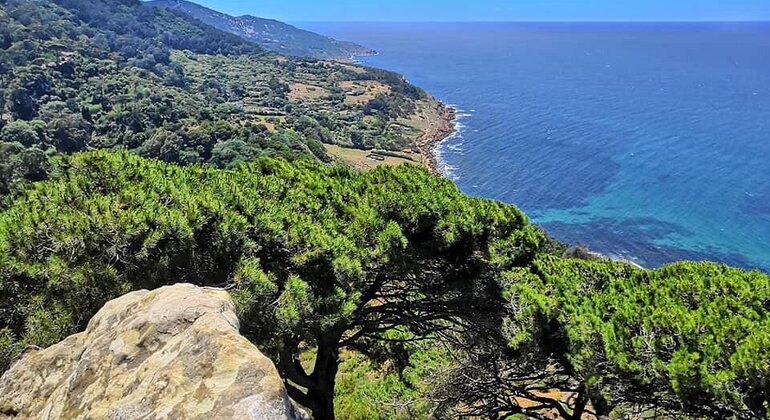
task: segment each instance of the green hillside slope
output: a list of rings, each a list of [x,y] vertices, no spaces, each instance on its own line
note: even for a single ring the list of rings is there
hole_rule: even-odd
[[[141,5],[138,1],[96,0],[71,0],[43,1],[9,0],[0,4],[0,18],[3,44],[0,53],[0,78],[3,87],[0,103],[0,193],[7,193],[13,181],[43,179],[54,155],[85,150],[124,148],[144,156],[185,164],[208,163],[224,167],[261,156],[329,160],[322,142],[363,149],[375,148],[399,149],[413,145],[425,130],[409,126],[409,120],[420,121],[419,112],[441,106],[435,100],[394,73],[340,63],[286,57],[264,52],[258,45],[206,25],[184,14]]]

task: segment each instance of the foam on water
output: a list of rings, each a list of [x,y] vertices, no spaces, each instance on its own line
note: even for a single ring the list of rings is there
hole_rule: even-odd
[[[460,115],[462,115],[458,107],[449,105],[456,110],[457,117],[454,122],[455,129],[453,133],[437,145],[435,147],[434,151],[438,166],[438,170],[446,177],[456,182],[460,180],[460,178],[457,174],[458,167],[448,164],[444,157],[448,153],[462,153],[462,146],[464,142],[463,131],[466,126],[460,122]]]

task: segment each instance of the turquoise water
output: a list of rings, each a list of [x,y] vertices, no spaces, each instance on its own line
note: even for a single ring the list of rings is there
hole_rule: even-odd
[[[363,58],[364,63],[401,72],[411,81],[461,110],[460,132],[439,147],[446,174],[467,193],[517,204],[556,238],[653,267],[681,259],[712,260],[770,271],[770,34],[770,24],[497,24],[316,24],[303,26],[340,38],[360,42],[381,52],[380,56]]]

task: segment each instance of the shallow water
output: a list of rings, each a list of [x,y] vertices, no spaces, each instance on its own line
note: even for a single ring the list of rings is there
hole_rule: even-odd
[[[439,98],[462,109],[460,133],[442,144],[439,149],[448,176],[469,194],[502,200],[518,205],[559,240],[583,243],[596,251],[629,259],[650,268],[681,259],[706,259],[770,271],[770,24],[516,24],[512,23],[436,24],[304,24],[310,29],[377,48],[381,55],[362,59],[366,64],[398,71]]]

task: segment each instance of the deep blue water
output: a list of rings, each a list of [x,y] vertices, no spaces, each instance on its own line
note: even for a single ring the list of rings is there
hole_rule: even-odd
[[[367,64],[397,71],[462,112],[460,133],[439,147],[449,176],[467,193],[515,203],[559,240],[587,245],[595,251],[629,259],[651,268],[680,259],[706,259],[770,271],[770,23],[739,24],[366,24],[304,24],[310,29],[364,44],[380,51],[381,55],[362,59]]]

